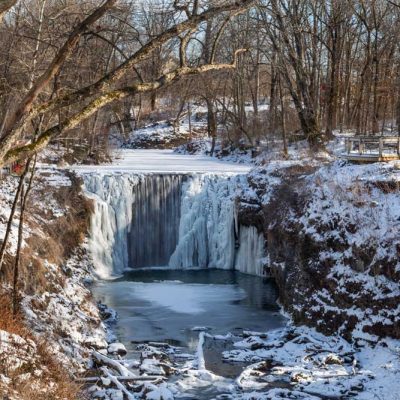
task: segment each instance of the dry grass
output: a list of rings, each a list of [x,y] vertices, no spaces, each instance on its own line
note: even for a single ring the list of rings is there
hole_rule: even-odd
[[[22,316],[18,314],[15,319],[12,312],[11,301],[11,293],[4,292],[0,294],[0,316],[1,314],[0,323],[0,330],[1,330],[24,337],[28,337],[28,331],[25,325],[24,325]]]
[[[76,249],[85,239],[89,227],[90,217],[93,207],[91,201],[85,198],[81,190],[81,181],[73,175],[69,175],[73,185],[65,187],[57,188],[46,186],[43,190],[33,193],[27,212],[27,224],[33,233],[25,240],[27,244],[21,251],[21,261],[19,270],[20,280],[19,286],[21,290],[28,294],[55,290],[56,286],[64,285],[64,278],[62,274],[49,274],[49,270],[44,261],[56,265],[60,265],[73,254]],[[44,207],[45,199],[50,197],[54,199],[60,208],[67,210],[65,215],[56,218]],[[12,279],[14,262],[14,257],[6,255],[5,263],[2,273],[2,281],[10,283]]]
[[[31,364],[26,364],[19,370],[14,371],[7,376],[11,379],[11,384],[6,388],[18,396],[17,398],[23,400],[54,400],[71,400],[84,399],[80,386],[76,385],[70,378],[68,373],[59,362],[55,360],[48,350],[49,344],[43,340],[40,341],[31,334],[25,324],[23,315],[19,313],[14,317],[11,308],[11,300],[9,292],[4,292],[0,294],[0,329],[27,339],[33,340],[36,344],[37,348],[37,355],[40,366],[44,371],[40,378],[36,378],[34,383],[30,380],[26,383],[21,383],[19,376],[24,373],[34,372],[37,367],[34,362]]]
[[[63,187],[59,189],[54,193],[54,197],[60,205],[68,210],[67,214],[61,218],[57,218],[53,223],[48,226],[49,237],[56,241],[62,248],[62,258],[64,259],[72,255],[75,250],[83,241],[87,234],[90,221],[90,216],[93,211],[93,203],[82,194],[81,187],[82,181],[71,174],[70,178],[73,184],[69,187]]]
[[[26,239],[27,244],[22,251],[21,258],[19,287],[23,293],[29,294],[59,290],[59,285],[63,286],[65,278],[60,267],[58,272],[51,271],[46,265],[45,260],[56,265],[61,265],[76,249],[83,241],[87,233],[92,206],[91,202],[85,199],[81,190],[81,182],[71,175],[72,186],[59,189],[47,186],[42,190],[34,192],[27,213],[27,222],[31,232],[36,232]],[[34,362],[26,364],[23,369],[10,373],[11,383],[5,389],[16,398],[23,400],[72,400],[85,399],[80,389],[71,379],[68,372],[63,366],[60,361],[55,359],[49,351],[49,342],[41,341],[35,337],[25,324],[22,312],[14,318],[11,308],[11,297],[9,292],[0,293],[0,329],[34,341],[37,347],[37,358]],[[63,217],[55,218],[43,205],[49,196],[55,199],[59,206],[67,211]],[[10,283],[12,278],[14,258],[7,253],[2,274],[2,281]],[[31,372],[38,368],[44,371],[38,379],[33,377],[26,384],[21,382],[20,377],[22,373]],[[0,393],[6,395],[3,391],[0,382]]]

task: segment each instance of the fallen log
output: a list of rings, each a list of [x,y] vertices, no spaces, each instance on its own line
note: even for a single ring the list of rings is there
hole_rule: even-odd
[[[93,350],[93,356],[98,363],[102,365],[107,366],[118,372],[122,377],[135,378],[138,376],[135,374],[130,370],[118,362],[118,360],[114,360],[108,357],[103,355],[97,351]]]
[[[123,392],[128,400],[136,400],[136,396],[132,395],[126,388],[119,380],[119,379],[111,374],[106,367],[103,367],[102,370],[105,375],[111,380],[111,382],[115,384],[118,389]]]
[[[165,379],[165,377],[161,376],[146,376],[126,377],[118,376],[117,379],[121,382],[128,382],[155,381]],[[85,384],[86,383],[95,383],[99,381],[103,378],[105,377],[101,376],[96,376],[94,377],[74,377],[74,381],[77,383]]]

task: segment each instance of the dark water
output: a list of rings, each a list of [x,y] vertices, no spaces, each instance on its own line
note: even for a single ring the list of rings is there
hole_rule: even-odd
[[[133,188],[133,210],[132,223],[128,235],[129,257],[130,264],[136,268],[167,265],[170,258],[177,245],[179,228],[181,200],[181,191],[182,183],[184,179],[184,175],[163,175],[151,174],[143,177],[138,185]]]
[[[97,283],[93,290],[96,298],[118,311],[119,319],[115,327],[115,333],[120,341],[124,343],[129,351],[134,351],[137,343],[151,341],[164,342],[184,347],[193,352],[197,346],[199,333],[196,327],[207,327],[210,334],[240,333],[244,330],[265,331],[284,325],[284,319],[278,312],[276,301],[278,294],[276,286],[271,279],[246,275],[235,271],[213,270],[201,269],[203,270],[136,270],[128,273],[118,280]]]

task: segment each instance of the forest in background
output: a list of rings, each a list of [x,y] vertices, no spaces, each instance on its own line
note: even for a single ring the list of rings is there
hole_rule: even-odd
[[[68,138],[70,143],[84,143],[87,155],[107,147],[110,133],[116,131],[124,135],[146,123],[153,112],[163,113],[178,119],[191,101],[207,105],[208,136],[215,138],[220,135],[229,143],[235,145],[242,141],[253,146],[261,140],[283,140],[285,149],[289,140],[306,137],[311,147],[319,147],[330,138],[334,130],[352,130],[357,134],[380,133],[396,131],[400,120],[400,85],[399,29],[400,6],[393,0],[366,0],[326,1],[311,0],[171,1],[166,0],[146,1],[109,0],[100,5],[96,1],[54,0],[3,1],[0,5],[2,20],[0,27],[0,158],[2,164],[30,155],[50,142]],[[246,107],[252,107],[252,113],[246,113]]]

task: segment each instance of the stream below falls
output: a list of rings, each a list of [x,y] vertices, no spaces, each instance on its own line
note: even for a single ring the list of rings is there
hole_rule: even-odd
[[[227,352],[234,351],[238,341],[249,339],[260,342],[267,332],[285,326],[287,320],[280,314],[277,302],[278,292],[273,280],[266,277],[265,262],[264,236],[256,227],[242,226],[239,221],[236,200],[238,192],[247,187],[246,172],[233,165],[220,164],[226,170],[212,172],[208,169],[196,172],[192,169],[183,173],[160,171],[141,174],[136,168],[112,173],[87,172],[83,176],[87,196],[94,201],[89,245],[99,280],[92,286],[95,299],[116,311],[119,318],[110,326],[116,340],[126,346],[127,354],[121,362],[136,374],[159,377],[180,399],[209,400],[232,392],[236,380],[251,362],[227,361]],[[160,396],[150,394],[146,398],[159,400]],[[179,156],[169,154],[179,163]],[[258,333],[259,339],[248,338]],[[158,154],[165,158],[166,153]],[[161,396],[164,400],[172,398]]]
[[[126,346],[128,353],[127,358],[136,359],[141,354],[137,350],[138,345],[151,342],[166,343],[181,348],[183,352],[191,354],[195,357],[199,339],[199,332],[204,330],[212,336],[229,334],[240,335],[245,331],[253,331],[264,332],[284,326],[286,321],[280,313],[277,303],[278,291],[272,279],[249,275],[233,270],[201,269],[182,270],[162,269],[136,269],[115,280],[97,282],[93,288],[95,298],[115,310],[119,316],[113,328],[113,332],[119,341]],[[206,369],[219,376],[233,379],[240,375],[246,365],[229,363],[223,360],[222,352],[230,349],[234,342],[209,338],[205,340],[203,348],[205,365]]]

